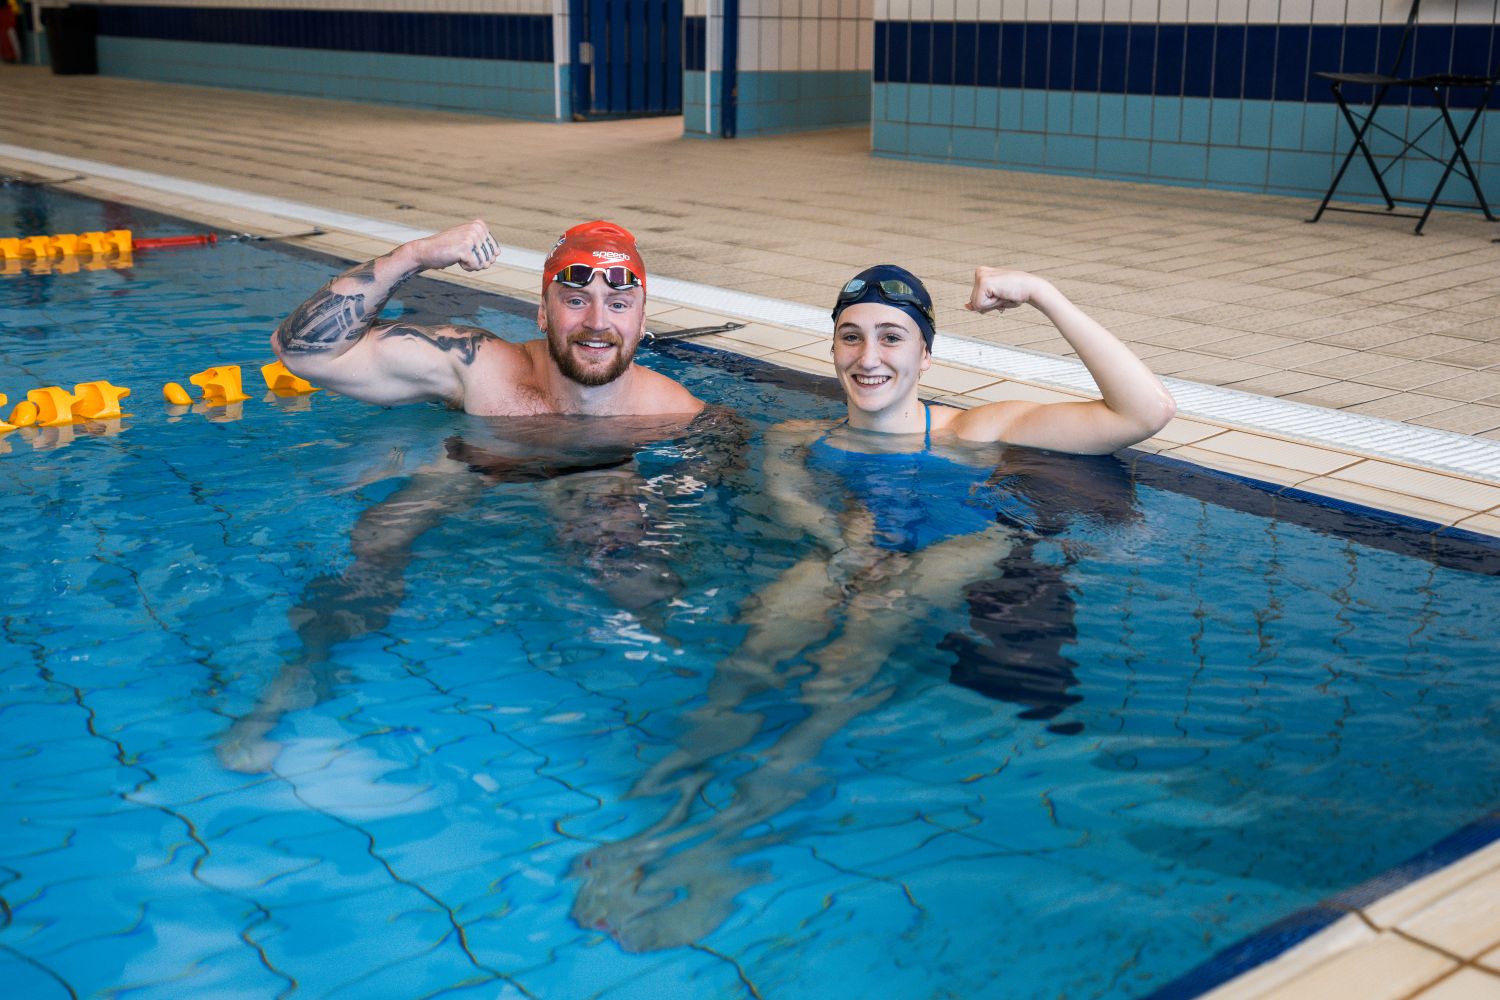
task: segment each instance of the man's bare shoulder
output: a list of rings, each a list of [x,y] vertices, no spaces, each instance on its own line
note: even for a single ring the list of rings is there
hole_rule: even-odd
[[[695,396],[682,384],[663,374],[635,364],[632,397],[633,409],[642,414],[696,414],[706,406],[705,402]]]
[[[533,348],[540,342],[545,353],[544,342],[532,341],[518,343],[507,341],[487,331],[470,327],[451,327],[446,329],[477,333],[475,355],[472,363],[465,366],[463,374],[464,392],[463,409],[473,414],[489,416],[515,415],[520,416],[556,412],[548,401],[540,380]]]

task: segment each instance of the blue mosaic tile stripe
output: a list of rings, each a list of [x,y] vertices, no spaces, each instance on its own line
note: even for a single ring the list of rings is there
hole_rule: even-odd
[[[285,10],[108,5],[97,7],[100,36],[256,46],[553,63],[554,57],[552,17],[548,15],[436,13],[326,10]]]
[[[1403,864],[1323,902],[1295,913],[1232,946],[1150,995],[1149,1000],[1191,1000],[1275,958],[1329,926],[1353,910],[1361,908],[1500,839],[1500,812],[1493,812],[1444,839]]]
[[[1328,84],[1313,75],[1317,71],[1388,72],[1402,34],[1402,25],[1282,25],[875,21],[874,82],[1013,88],[1162,96],[1322,102],[1334,101]],[[1489,24],[1420,26],[1401,69],[1415,75],[1441,73],[1485,74],[1492,71],[1500,55],[1500,26]],[[1434,95],[1418,88],[1392,93],[1389,103],[1432,106]],[[1450,107],[1476,107],[1479,90],[1453,90]],[[1369,88],[1345,87],[1345,95],[1354,103],[1368,102]]]
[[[706,16],[683,16],[683,63],[685,71],[704,73],[706,68],[707,20]]]

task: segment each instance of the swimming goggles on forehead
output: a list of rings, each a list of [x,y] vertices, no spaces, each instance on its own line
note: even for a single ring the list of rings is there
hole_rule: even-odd
[[[915,288],[905,281],[898,279],[888,279],[872,282],[866,279],[856,277],[843,286],[837,298],[837,306],[841,309],[862,301],[866,290],[873,285],[880,297],[889,303],[910,306],[916,308],[931,322],[935,322],[935,316],[931,307],[925,303]]]
[[[581,262],[565,266],[553,276],[553,280],[565,286],[573,288],[584,288],[590,283],[596,273],[601,275],[608,286],[616,290],[623,290],[640,286],[642,279],[627,267],[622,265],[613,265],[605,267],[595,267]]]

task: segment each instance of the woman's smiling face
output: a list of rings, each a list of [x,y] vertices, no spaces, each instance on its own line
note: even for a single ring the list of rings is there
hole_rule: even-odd
[[[864,302],[847,307],[840,314],[834,335],[833,358],[837,376],[845,391],[850,407],[875,420],[902,412],[915,401],[921,373],[930,367],[931,359],[916,321],[901,310],[879,302]]]

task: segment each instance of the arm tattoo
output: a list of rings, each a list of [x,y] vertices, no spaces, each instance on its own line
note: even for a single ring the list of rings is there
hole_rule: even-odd
[[[398,283],[410,277],[411,273],[400,276],[387,292],[373,301],[367,302],[365,292],[342,294],[332,291],[333,284],[346,279],[365,287],[376,282],[375,261],[370,261],[332,280],[293,312],[277,329],[276,338],[283,351],[294,354],[312,354],[331,350],[341,342],[358,340],[366,334]]]
[[[378,335],[380,339],[392,337],[411,337],[424,341],[444,352],[457,351],[464,365],[472,365],[481,342],[490,336],[487,332],[476,328],[453,328],[459,331],[456,336],[436,333],[432,329],[397,323],[380,329]]]

